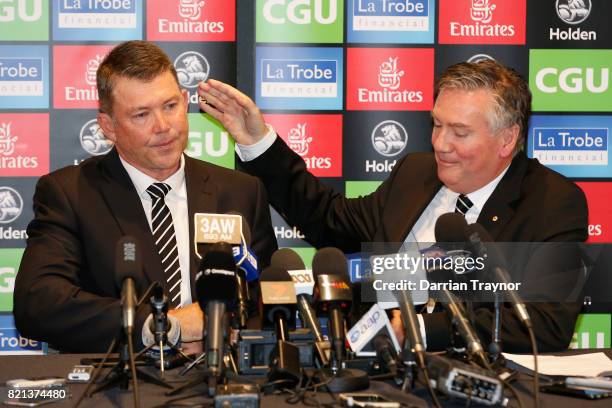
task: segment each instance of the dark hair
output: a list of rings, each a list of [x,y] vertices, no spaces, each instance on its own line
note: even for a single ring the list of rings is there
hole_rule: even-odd
[[[98,68],[96,78],[99,101],[99,110],[104,113],[112,114],[112,95],[115,79],[121,77],[138,79],[144,81],[150,81],[165,72],[171,72],[177,83],[180,86],[175,68],[173,64],[161,48],[154,44],[146,41],[135,40],[121,43],[111,50],[110,52],[104,59]]]
[[[518,124],[520,129],[520,138],[517,144],[516,151],[521,149],[528,132],[528,121],[531,108],[531,94],[527,82],[518,72],[495,61],[486,59],[478,62],[463,62],[450,66],[436,81],[434,94],[436,99],[443,89],[452,89],[473,90],[482,89],[489,90],[493,97],[495,104],[490,111],[489,126],[495,131]]]

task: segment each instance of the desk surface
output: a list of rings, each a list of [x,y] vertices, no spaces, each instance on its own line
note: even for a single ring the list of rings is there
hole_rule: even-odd
[[[18,378],[49,377],[50,376],[65,377],[74,364],[79,364],[83,355],[50,355],[48,356],[6,356],[0,357],[0,384],[4,385],[7,380]],[[377,392],[393,399],[414,407],[429,407],[427,392],[423,389],[418,390],[413,394],[404,394],[390,385],[379,381],[372,381],[370,391]],[[133,407],[133,402],[131,389],[126,391],[115,388],[84,400],[81,406],[86,407],[114,406],[121,407]],[[594,408],[599,408],[612,406],[612,398],[596,401],[592,401],[548,394],[541,394],[542,408],[563,408],[567,407]],[[141,407],[153,407],[162,404],[170,398],[164,395],[165,389],[161,387],[140,382]],[[528,376],[521,376],[513,384],[521,396],[524,408],[533,407],[532,393],[532,383]],[[306,405],[286,403],[287,395],[270,395],[261,397],[261,407],[297,407]],[[85,384],[69,384],[70,399],[43,406],[48,407],[73,406],[77,399],[85,390]],[[168,372],[165,379],[173,385],[178,385],[185,381],[185,377],[178,377],[175,369]],[[333,403],[333,397],[324,392],[319,392],[315,395],[320,403]],[[451,407],[464,407],[466,402],[461,400],[451,401],[442,399],[443,405]],[[205,388],[203,384],[180,395],[185,396],[195,394],[203,395]],[[197,397],[184,401],[205,403],[207,399],[203,397]],[[193,369],[186,377],[190,379],[196,378],[197,374]],[[6,396],[6,387],[2,387],[0,393],[3,401]],[[511,399],[510,407],[518,407],[517,402]],[[149,371],[153,373],[158,371]]]

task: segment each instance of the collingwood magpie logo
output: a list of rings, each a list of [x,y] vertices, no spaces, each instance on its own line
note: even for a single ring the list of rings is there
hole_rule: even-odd
[[[15,189],[5,186],[0,186],[0,224],[6,224],[15,221],[21,213],[23,208],[23,201],[21,196]]]
[[[184,87],[189,88],[196,88],[199,82],[207,80],[210,71],[210,67],[208,61],[202,54],[193,51],[189,51],[179,55],[174,62],[180,84]]]
[[[586,20],[591,12],[591,0],[556,0],[556,8],[559,18],[565,22],[572,25],[579,24]]]
[[[84,124],[80,131],[79,138],[82,148],[88,153],[92,155],[101,155],[110,151],[113,147],[114,143],[106,138],[96,119],[92,119]]]
[[[395,156],[402,152],[407,144],[408,139],[408,135],[406,130],[402,124],[396,121],[390,120],[385,120],[377,125],[372,132],[371,138],[374,149],[381,155],[389,157]]]

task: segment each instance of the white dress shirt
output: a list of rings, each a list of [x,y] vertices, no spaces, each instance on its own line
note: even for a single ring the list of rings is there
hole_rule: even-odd
[[[435,225],[438,218],[443,214],[455,211],[456,201],[459,193],[453,191],[443,185],[427,206],[410,231],[404,242],[409,242],[424,243],[424,248],[436,242],[435,235]],[[485,204],[495,189],[499,182],[508,170],[508,165],[497,177],[481,188],[466,195],[474,205],[465,213],[466,223],[471,224],[476,222]],[[255,159],[266,151],[274,142],[277,136],[273,128],[268,124],[268,132],[266,136],[256,143],[251,145],[243,145],[236,143],[235,148],[237,154],[242,161],[249,161]],[[424,321],[421,314],[417,314],[421,333],[426,348],[426,337]],[[428,307],[428,312],[432,311],[433,307]]]
[[[171,213],[175,230],[181,275],[180,305],[184,306],[192,303],[191,297],[189,243],[189,229],[187,195],[184,170],[185,164],[184,156],[181,154],[180,166],[178,170],[163,182],[171,186],[171,189],[165,198],[165,202]],[[159,181],[145,174],[127,162],[120,155],[120,160],[127,172],[140,198],[150,228],[152,231],[152,219],[151,214],[152,200],[146,190],[150,185]]]

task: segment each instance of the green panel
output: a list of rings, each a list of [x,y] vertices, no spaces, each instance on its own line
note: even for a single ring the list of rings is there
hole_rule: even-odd
[[[299,248],[293,247],[289,249],[291,249],[295,251],[302,259],[305,265],[306,269],[312,269],[312,261],[316,251],[316,249],[311,247],[301,247]]]
[[[45,41],[49,39],[49,0],[4,0],[0,2],[0,41]]]
[[[257,0],[256,11],[256,42],[294,43],[343,43],[344,0],[314,0],[310,1],[298,0]]]
[[[533,101],[532,106],[534,111],[612,111],[612,91],[610,87],[610,72],[612,65],[612,50],[530,50],[530,88],[533,94]]]
[[[207,115],[199,113],[189,113],[188,118],[190,129],[187,148],[185,152],[188,156],[222,166],[231,169],[235,169],[234,141],[222,125],[216,120]]]
[[[377,189],[383,181],[347,181],[345,184],[345,194],[347,198],[355,198],[361,196],[365,196],[371,193]]]
[[[11,312],[13,305],[13,299],[14,283],[24,250],[21,248],[16,249],[10,248],[11,249],[2,248],[0,251],[0,312]]]
[[[611,335],[612,315],[608,314],[583,314],[578,317],[575,329],[575,331],[570,348],[577,348],[581,349],[588,348],[611,348]]]

